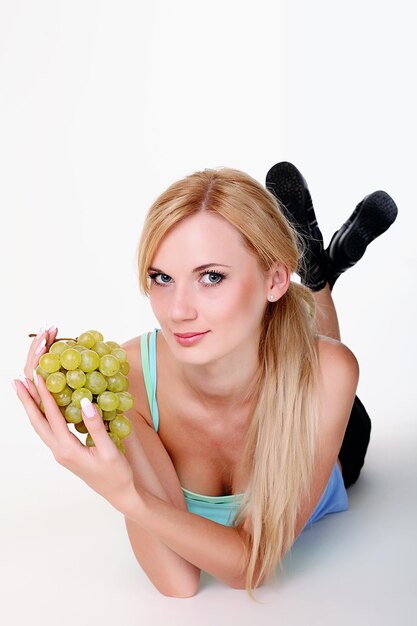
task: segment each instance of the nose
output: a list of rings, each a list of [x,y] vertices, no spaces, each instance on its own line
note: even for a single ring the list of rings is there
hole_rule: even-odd
[[[197,318],[197,313],[194,302],[194,296],[192,288],[191,288],[185,284],[181,285],[177,283],[171,293],[171,299],[169,305],[168,315],[172,322],[181,322],[184,320],[191,320]]]

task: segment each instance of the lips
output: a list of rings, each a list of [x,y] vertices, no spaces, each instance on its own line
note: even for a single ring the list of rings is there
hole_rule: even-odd
[[[173,333],[177,336],[183,338],[189,338],[198,335],[202,335],[209,331],[204,331],[206,332],[199,333],[193,332],[195,333]]]

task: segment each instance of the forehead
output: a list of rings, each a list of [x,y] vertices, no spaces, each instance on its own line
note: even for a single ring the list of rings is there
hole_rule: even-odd
[[[245,245],[243,237],[239,231],[225,219],[220,216],[204,212],[199,212],[178,223],[161,241],[152,261],[152,265],[159,267],[164,264],[172,264],[174,260],[182,260],[193,267],[206,263],[222,263],[231,265],[237,262],[256,263],[256,259],[251,255]]]

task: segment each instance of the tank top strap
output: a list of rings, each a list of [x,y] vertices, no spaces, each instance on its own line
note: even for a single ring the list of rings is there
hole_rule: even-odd
[[[158,329],[156,329],[150,333],[146,333],[141,336],[141,349],[142,367],[146,390],[153,423],[155,431],[158,432],[159,422],[159,412],[156,399],[156,334]],[[150,344],[148,349],[148,338],[150,339],[149,344]]]

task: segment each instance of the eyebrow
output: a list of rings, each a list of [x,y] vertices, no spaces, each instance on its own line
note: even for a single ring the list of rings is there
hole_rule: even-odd
[[[226,267],[230,268],[231,266],[223,264],[212,262],[214,263],[210,263],[198,266],[199,267],[194,268],[193,273],[203,270],[209,267],[215,266],[219,266]],[[162,270],[153,267],[149,267],[147,271],[154,271],[162,274]]]

